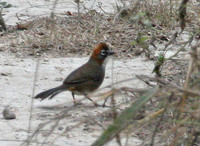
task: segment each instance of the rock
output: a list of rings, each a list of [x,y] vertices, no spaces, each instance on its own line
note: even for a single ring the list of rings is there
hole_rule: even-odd
[[[15,119],[16,119],[16,114],[15,116],[14,112],[11,111],[10,107],[5,107],[3,111],[3,115],[4,119],[8,120]]]
[[[140,49],[136,49],[134,52],[134,55],[137,56],[141,55],[142,53],[143,51],[144,53],[143,49],[139,48]]]
[[[5,76],[12,76],[12,74],[10,73],[0,73],[0,75]]]
[[[60,126],[59,125],[58,130],[60,130],[60,131],[64,129],[64,127]]]

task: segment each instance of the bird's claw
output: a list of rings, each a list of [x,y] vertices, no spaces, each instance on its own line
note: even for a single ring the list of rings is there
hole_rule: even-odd
[[[106,106],[104,102],[102,105],[103,108]]]
[[[95,102],[93,102],[94,106],[96,107],[101,106]]]
[[[73,100],[74,107],[75,106],[82,105],[82,103],[80,102],[75,101],[77,100]]]

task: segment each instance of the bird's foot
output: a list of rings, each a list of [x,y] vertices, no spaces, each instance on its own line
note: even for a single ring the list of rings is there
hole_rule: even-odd
[[[93,102],[94,106],[97,107],[102,106],[100,105],[94,101]]]
[[[103,108],[106,107],[105,101],[102,105]]]
[[[82,105],[84,103],[78,102],[75,100],[73,100],[74,107],[75,106]]]

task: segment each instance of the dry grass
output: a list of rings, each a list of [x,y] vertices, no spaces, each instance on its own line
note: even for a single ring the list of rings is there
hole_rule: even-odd
[[[149,47],[152,47],[151,53],[157,50],[161,50],[164,48],[160,48],[159,44],[166,44],[166,42],[170,40],[171,36],[174,32],[174,30],[179,31],[178,11],[177,11],[180,4],[176,1],[160,2],[149,1],[145,2],[139,1],[134,1],[130,3],[136,7],[130,8],[124,7],[119,9],[115,15],[101,14],[93,10],[88,10],[88,12],[79,15],[75,13],[70,14],[64,18],[56,16],[53,17],[39,18],[30,22],[23,23],[18,25],[17,29],[28,29],[24,31],[16,31],[17,28],[10,28],[10,33],[4,33],[1,42],[10,42],[7,47],[4,47],[3,50],[8,50],[19,55],[38,55],[47,54],[53,56],[67,56],[70,54],[88,55],[99,41],[106,41],[112,48],[118,52],[118,56],[127,57],[132,57],[135,55],[141,54],[141,52],[146,52],[147,57],[150,52],[148,51]],[[194,33],[198,28],[198,17],[197,6],[194,6],[193,3],[189,3],[188,10],[188,16],[186,19],[188,27],[184,28],[189,32]]]

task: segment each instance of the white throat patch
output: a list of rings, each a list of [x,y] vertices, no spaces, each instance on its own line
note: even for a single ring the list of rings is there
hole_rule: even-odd
[[[102,66],[105,68],[108,61],[109,61],[110,57],[106,57],[106,58],[103,63]]]

